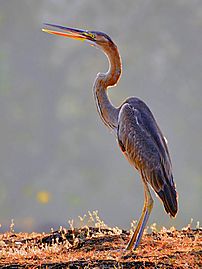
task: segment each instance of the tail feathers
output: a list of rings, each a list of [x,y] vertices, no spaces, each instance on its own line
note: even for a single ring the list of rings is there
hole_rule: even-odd
[[[172,187],[169,183],[165,183],[162,189],[158,192],[157,192],[159,196],[163,202],[165,210],[165,211],[173,217],[177,214],[178,208],[177,198],[177,194],[174,184]]]

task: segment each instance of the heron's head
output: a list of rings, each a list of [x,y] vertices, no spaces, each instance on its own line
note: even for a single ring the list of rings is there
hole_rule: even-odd
[[[79,40],[88,42],[91,45],[100,48],[104,50],[108,47],[114,46],[114,44],[110,37],[106,34],[101,32],[94,31],[90,31],[73,28],[66,27],[58,25],[50,24],[45,24],[46,28],[43,28],[42,31],[52,34],[66,37]]]

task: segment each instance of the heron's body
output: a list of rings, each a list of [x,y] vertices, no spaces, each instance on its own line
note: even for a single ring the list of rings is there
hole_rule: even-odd
[[[55,25],[46,24],[49,26],[55,27],[63,30],[63,32],[54,31],[48,29],[44,29],[45,32],[88,41],[94,46],[98,46],[107,55],[110,65],[109,69],[107,73],[99,73],[96,78],[93,88],[97,109],[104,124],[115,132],[120,148],[132,166],[134,166],[139,172],[143,182],[145,199],[142,214],[135,231],[126,249],[129,250],[138,247],[147,221],[153,206],[153,200],[149,191],[148,182],[162,201],[165,209],[167,213],[174,217],[178,211],[177,198],[177,194],[173,179],[171,162],[166,141],[151,112],[147,105],[139,98],[133,97],[126,99],[121,106],[117,108],[113,106],[108,97],[107,92],[108,88],[116,85],[120,77],[122,68],[120,56],[116,46],[109,36],[100,32],[92,32]]]
[[[165,139],[162,134],[151,112],[145,103],[137,98],[133,97],[126,100],[124,104],[122,105],[119,113],[118,128],[117,133],[118,141],[122,151],[131,164],[139,171],[143,179],[151,185],[154,190],[162,200],[166,211],[168,213],[172,216],[176,215],[177,206],[176,201],[176,193],[172,175],[170,159]]]

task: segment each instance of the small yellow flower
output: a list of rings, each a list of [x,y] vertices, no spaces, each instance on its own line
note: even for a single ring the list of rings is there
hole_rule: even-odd
[[[45,191],[39,191],[36,196],[38,202],[44,204],[46,204],[50,201],[51,195],[49,192]]]

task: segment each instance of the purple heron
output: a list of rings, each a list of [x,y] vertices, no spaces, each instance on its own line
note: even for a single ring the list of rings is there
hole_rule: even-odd
[[[110,37],[106,34],[101,32],[76,29],[52,24],[45,24],[46,28],[42,30],[48,33],[84,41],[86,41],[92,45],[101,49],[107,55],[109,62],[109,70],[105,73],[98,73],[93,88],[94,96],[98,112],[104,124],[115,132],[117,140],[121,150],[131,165],[139,171],[144,187],[144,204],[141,216],[134,232],[125,250],[136,249],[139,245],[147,222],[153,206],[153,201],[148,184],[152,187],[163,203],[165,210],[170,216],[175,217],[178,210],[177,193],[173,179],[171,161],[166,140],[161,131],[152,113],[146,104],[138,98],[134,97],[127,98],[119,107],[114,107],[110,101],[107,94],[108,88],[116,85],[121,75],[122,68],[120,55],[117,47]]]

